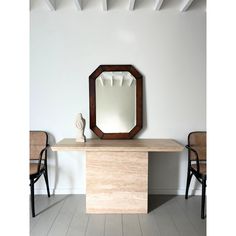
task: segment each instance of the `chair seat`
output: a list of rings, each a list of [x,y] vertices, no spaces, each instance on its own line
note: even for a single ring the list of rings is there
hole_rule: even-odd
[[[30,163],[30,175],[37,174],[38,172],[38,163]],[[40,169],[41,170],[42,170],[44,165],[41,164]]]
[[[205,175],[207,174],[206,167],[206,163],[199,163],[199,167],[200,171],[199,169],[200,174]],[[192,164],[192,168],[197,171],[197,164]]]

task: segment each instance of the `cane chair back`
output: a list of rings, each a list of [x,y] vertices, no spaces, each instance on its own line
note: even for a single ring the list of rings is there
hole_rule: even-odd
[[[206,151],[207,147],[206,132],[204,131],[196,131],[198,132],[193,132],[189,134],[188,139],[188,145],[197,152],[199,162],[200,161],[206,161],[207,157],[207,155]],[[196,158],[196,153],[192,151],[189,152],[189,157],[191,161],[196,161],[197,157]]]

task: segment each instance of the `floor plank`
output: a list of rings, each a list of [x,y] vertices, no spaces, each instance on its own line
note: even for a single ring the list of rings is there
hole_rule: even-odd
[[[69,194],[68,196],[64,201],[64,203],[57,216],[53,224],[48,233],[49,236],[53,236],[57,235],[58,236],[65,236],[67,232],[69,229],[69,225],[70,225],[74,214],[78,206],[77,207],[78,201],[78,197],[77,197],[74,195],[70,196]]]
[[[153,213],[148,213],[150,214],[145,214],[139,215],[139,219],[141,228],[142,234],[146,236],[159,236],[161,235],[157,225],[157,223],[155,219],[155,214]]]
[[[155,216],[156,224],[157,222],[158,229],[160,233],[160,235],[165,236],[180,236],[180,234],[177,228],[167,210],[167,203],[165,203],[158,208],[153,211],[153,215]]]
[[[49,198],[45,195],[36,195],[35,199],[36,217],[32,218],[30,213],[30,236],[41,236],[52,235],[61,236],[59,235],[73,236],[77,235],[82,236],[163,236],[206,236],[206,220],[202,220],[200,217],[200,208],[201,200],[200,196],[194,196],[185,201],[184,196],[162,195],[152,196],[152,206],[149,214],[126,214],[122,215],[118,214],[86,214],[86,206],[85,195],[53,195]]]
[[[122,236],[122,216],[119,214],[115,215],[111,214],[107,215],[106,214],[105,229],[105,236]]]
[[[37,214],[48,207],[49,199],[41,195],[36,195],[35,198],[35,208],[36,216],[34,217],[30,217],[32,216],[31,207],[31,201],[29,201],[29,207],[30,223],[30,231],[31,233],[34,227],[37,223],[39,219],[41,214]]]
[[[191,223],[195,229],[198,233],[198,235],[206,236],[206,219],[201,219],[200,211],[201,209],[201,197],[199,196],[193,196],[186,200],[184,197],[185,196],[177,196],[175,200],[176,200],[176,202],[182,209],[185,213],[188,219]]]
[[[84,236],[86,233],[86,231],[88,223],[89,216],[85,214],[81,213],[77,213],[73,218],[67,233],[66,236]]]
[[[176,202],[176,199],[173,199],[169,201],[167,205],[167,210],[177,228],[181,236],[190,236],[188,235],[194,236],[198,236],[198,234],[196,230],[192,224],[187,217],[185,213]]]
[[[104,235],[105,223],[105,215],[99,214],[89,214],[88,225],[86,231],[86,236],[102,236]]]
[[[89,215],[85,213],[85,197],[84,195],[80,196],[81,197],[77,197],[78,202],[77,204],[77,208],[75,214],[74,214],[70,225],[68,231],[66,235],[69,236],[81,236],[85,235],[88,223]]]
[[[137,214],[131,214],[129,215],[122,215],[123,232],[123,235],[126,236],[142,236],[142,233],[138,216]]]
[[[46,209],[40,213],[40,215],[39,219],[37,223],[32,230],[31,234],[29,235],[34,236],[38,236],[47,235],[48,232],[52,226],[54,221],[58,214],[60,210],[64,203],[65,198],[66,197],[62,195],[59,195],[49,198],[49,203]]]

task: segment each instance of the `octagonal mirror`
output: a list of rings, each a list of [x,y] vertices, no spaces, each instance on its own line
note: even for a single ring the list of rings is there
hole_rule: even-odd
[[[133,65],[100,65],[89,77],[90,119],[90,128],[97,136],[103,139],[126,139],[133,138],[142,128],[142,76]]]

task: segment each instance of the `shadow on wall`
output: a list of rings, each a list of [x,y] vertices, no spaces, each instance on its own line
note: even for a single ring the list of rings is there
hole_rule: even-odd
[[[59,180],[59,178],[66,180],[69,187],[65,189],[62,189],[62,191],[71,191],[71,195],[73,191],[76,188],[74,178],[74,172],[67,168],[63,168],[63,161],[62,159],[60,164],[59,162],[58,153],[53,151],[49,149],[48,154],[48,165],[49,183],[49,187],[51,191],[51,194],[55,195],[55,194],[60,194],[60,192],[56,193],[56,189],[60,191]],[[82,158],[74,158],[75,156],[70,153],[67,157],[69,157],[65,160],[69,160],[70,163],[75,163],[75,166],[81,166],[80,159]],[[49,145],[52,146],[56,144],[56,140],[54,136],[50,133],[48,132],[49,141]]]
[[[48,155],[48,166],[49,172],[48,170],[49,178],[49,185],[50,189],[54,189],[53,190],[52,194],[54,195],[55,194],[55,190],[58,184],[58,157],[57,152],[54,152],[50,149],[49,148]],[[47,132],[48,134],[48,141],[50,146],[54,146],[52,145],[56,144],[56,140],[54,136],[49,132]],[[53,178],[54,180],[54,186],[52,187],[51,183],[50,183]],[[55,175],[52,179],[52,173],[56,174]],[[53,171],[49,171],[53,169],[55,170]]]
[[[138,138],[146,131],[147,127],[147,107],[146,92],[146,83],[145,76],[143,76],[143,126],[142,128],[135,137],[136,138]]]
[[[149,153],[149,158],[148,167],[149,171],[148,180],[149,185],[148,187],[149,191],[148,200],[148,212],[152,211],[164,204],[173,198],[178,194],[179,183],[179,179],[180,173],[179,174],[180,164],[180,153]]]
[[[87,137],[85,138],[98,139],[98,137],[90,128],[88,123],[88,125],[89,137]]]
[[[187,155],[184,154],[184,159],[186,156],[186,167],[183,168],[183,153],[149,153],[149,161],[148,165],[149,171],[148,179],[149,187],[148,185],[149,194],[157,194],[158,196],[163,195],[168,196],[164,199],[167,201],[171,199],[167,197],[170,195],[174,196],[178,195],[182,195],[184,199],[186,186],[187,174]],[[195,195],[199,192],[200,188],[200,184],[193,178],[190,186],[189,193],[189,198],[191,195]],[[158,207],[158,203],[160,206],[162,200],[156,201],[159,200],[152,197],[151,200],[155,202],[151,204],[151,210],[155,209],[155,207]]]
[[[179,173],[180,171],[181,157],[180,159],[181,153],[150,153],[149,156],[149,187],[150,193],[155,194],[178,194],[180,175],[184,175],[184,177],[186,173]]]

